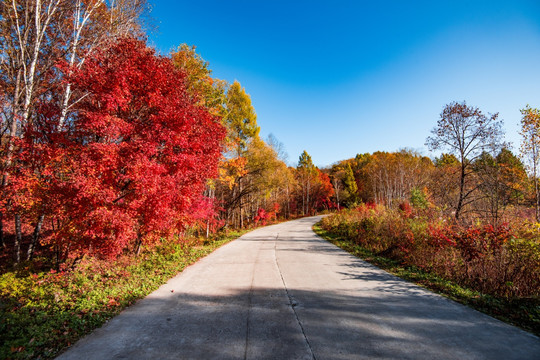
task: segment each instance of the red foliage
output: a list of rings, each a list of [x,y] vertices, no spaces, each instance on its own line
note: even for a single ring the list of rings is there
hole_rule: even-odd
[[[330,209],[333,203],[331,199],[334,194],[334,189],[330,179],[328,175],[324,173],[317,168],[317,180],[316,184],[313,189],[313,197],[315,209],[318,210]]]
[[[440,249],[449,246],[456,246],[455,235],[452,231],[451,228],[443,226],[432,224],[428,224],[428,241],[429,245],[436,248],[436,249]]]
[[[482,227],[470,227],[460,232],[457,237],[456,241],[456,245],[460,250],[463,256],[467,260],[472,260],[478,258],[483,257],[489,253],[497,252],[501,249],[502,245],[512,237],[512,233],[507,223],[496,227],[489,224]]]
[[[261,208],[259,208],[257,212],[257,214],[254,219],[254,220],[257,225],[260,221],[264,226],[269,218],[270,218],[268,213],[266,213],[265,209]]]
[[[373,201],[369,201],[365,203],[365,207],[368,209],[375,210],[377,208],[377,204]]]
[[[13,204],[29,211],[44,212],[53,224],[54,235],[48,241],[73,251],[94,253],[104,256],[116,256],[137,238],[144,243],[151,244],[161,237],[180,231],[186,224],[207,210],[207,203],[200,200],[207,179],[215,176],[225,132],[218,119],[209,114],[207,110],[196,105],[186,92],[184,74],[176,69],[169,58],[158,56],[140,40],[126,38],[109,44],[93,53],[80,69],[74,69],[70,80],[75,94],[84,95],[63,129],[57,129],[59,110],[51,105],[41,106],[40,121],[29,125],[20,144],[19,165],[13,171],[13,194],[25,194]]]
[[[217,205],[215,199],[206,197],[202,197],[192,204],[192,208],[190,211],[191,217],[190,221],[193,226],[200,228],[208,228],[209,232],[213,233],[220,227],[224,225],[224,221],[219,219],[219,212],[224,210]]]
[[[428,227],[428,237],[430,245],[438,249],[449,246],[455,247],[459,249],[464,259],[468,261],[483,257],[488,254],[499,251],[504,243],[508,241],[513,235],[507,223],[496,227],[489,224],[480,227],[474,226],[462,229],[458,227],[442,226],[430,224]]]
[[[409,202],[408,201],[404,201],[399,204],[399,208],[402,214],[405,218],[409,218],[412,217],[413,213],[413,209]]]

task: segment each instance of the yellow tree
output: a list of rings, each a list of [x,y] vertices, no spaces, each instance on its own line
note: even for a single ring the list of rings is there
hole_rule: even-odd
[[[225,114],[223,118],[223,122],[227,129],[227,144],[229,151],[226,157],[228,161],[233,161],[238,164],[246,164],[246,162],[237,160],[244,157],[250,142],[255,139],[258,139],[260,128],[257,124],[257,119],[255,111],[252,105],[250,97],[241,86],[239,82],[235,81],[228,89],[226,96],[225,109]],[[240,227],[244,227],[244,215],[243,210],[246,193],[243,188],[243,180],[245,169],[236,169],[236,173],[240,175],[234,179],[234,184],[230,197],[235,201],[230,201],[231,207],[227,208],[228,216],[238,207],[239,213]]]
[[[439,157],[434,159],[434,167],[429,174],[428,188],[433,196],[433,201],[441,210],[453,209],[454,205],[457,201],[459,194],[459,174],[461,170],[461,165],[458,159],[454,155],[444,153]]]
[[[244,188],[246,203],[249,207],[249,213],[250,217],[254,216],[259,208],[263,208],[267,211],[278,211],[272,206],[283,202],[279,200],[281,194],[287,195],[286,191],[291,178],[290,171],[284,162],[280,160],[276,150],[259,138],[255,138],[249,144],[245,155],[247,160],[246,168],[247,172],[244,182],[245,184]]]
[[[181,44],[176,51],[170,55],[175,66],[183,71],[186,75],[186,89],[189,95],[196,100],[199,105],[208,109],[211,114],[223,118],[225,115],[225,111],[227,83],[223,80],[216,79],[212,77],[212,71],[209,67],[209,63],[202,58],[196,51],[196,47],[185,44]]]
[[[482,196],[475,206],[479,214],[485,214],[494,225],[499,223],[506,208],[511,205],[518,204],[523,196],[523,185],[525,184],[526,174],[524,167],[520,160],[512,154],[510,150],[505,148],[495,157],[488,153],[484,153],[474,162],[475,177],[478,182],[478,187]]]
[[[228,130],[228,140],[237,156],[241,156],[251,139],[258,137],[260,129],[257,123],[257,117],[250,98],[237,80],[228,89],[226,97],[226,112],[224,118],[224,123]]]
[[[521,110],[522,117],[521,122],[521,131],[520,133],[522,137],[521,146],[521,152],[523,156],[527,161],[534,185],[535,195],[535,209],[536,221],[540,221],[540,194],[538,180],[538,168],[540,156],[540,112],[538,109],[528,106]]]

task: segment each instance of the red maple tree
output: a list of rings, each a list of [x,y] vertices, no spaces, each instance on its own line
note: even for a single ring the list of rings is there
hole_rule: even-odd
[[[20,161],[26,165],[18,167],[19,173],[14,184],[28,183],[33,196],[28,196],[52,222],[52,234],[47,241],[73,253],[91,253],[103,256],[115,256],[127,248],[139,248],[141,244],[153,244],[160,238],[180,232],[190,220],[197,204],[204,204],[201,198],[207,179],[216,177],[225,131],[219,120],[197,104],[186,93],[185,75],[174,67],[170,58],[159,56],[142,41],[134,38],[125,38],[114,41],[91,54],[80,69],[73,69],[69,80],[73,85],[73,90],[81,99],[62,128],[57,128],[59,111],[46,110],[42,120],[29,125],[25,139],[19,144],[20,154],[29,154]],[[40,172],[32,171],[31,163],[41,164]],[[31,183],[37,172],[41,177]]]

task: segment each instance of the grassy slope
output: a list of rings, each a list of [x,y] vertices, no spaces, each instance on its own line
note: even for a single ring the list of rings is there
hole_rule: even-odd
[[[109,319],[137,300],[146,296],[182,270],[226,243],[240,236],[239,232],[231,232],[212,241],[164,245],[154,251],[145,253],[141,257],[127,256],[112,262],[108,261],[84,260],[71,272],[46,272],[36,273],[27,268],[22,268],[15,272],[6,272],[0,276],[0,359],[46,359],[53,358],[79,339],[102,325]]]
[[[337,236],[321,228],[318,223],[312,228],[319,236],[350,253],[371,263],[403,279],[410,281],[444,296],[508,323],[519,327],[540,336],[540,309],[537,301],[530,299],[507,299],[486,295],[473,290],[462,287],[452,282],[414,267],[405,267],[396,261],[373,253],[349,240]]]

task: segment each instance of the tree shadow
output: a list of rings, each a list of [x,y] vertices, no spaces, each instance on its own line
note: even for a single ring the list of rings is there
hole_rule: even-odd
[[[227,295],[205,294],[191,294],[161,289],[127,310],[65,353],[59,359],[147,359],[382,359],[534,359],[540,352],[540,340],[536,337],[438,296],[428,296],[422,291],[418,292],[397,281],[385,289],[383,297],[377,286],[357,291],[353,294],[332,291],[316,292],[299,289],[258,288],[248,291],[240,289],[228,289]],[[366,274],[363,280],[374,283],[385,281],[379,274]]]
[[[338,359],[536,359],[540,353],[540,338],[420,288],[385,272],[302,230],[287,230],[285,239],[280,239],[278,228],[269,227],[252,232],[218,250],[222,256],[212,258],[211,265],[221,270],[211,273],[220,279],[235,276],[235,284],[256,284],[242,287],[188,282],[187,289],[174,289],[172,281],[125,311],[62,355],[60,359]],[[312,290],[304,277],[310,275],[307,271],[330,271],[324,268],[326,260],[330,263],[334,283],[327,283],[325,290]],[[310,270],[302,270],[302,266],[285,266],[286,261],[302,263],[302,254],[317,253],[322,262],[312,261]],[[233,264],[243,264],[242,272],[227,273]],[[296,285],[280,286],[281,282],[285,285],[293,271]],[[269,271],[251,273],[257,264]],[[311,225],[314,219],[300,219]],[[217,267],[221,263],[232,264],[224,267]],[[257,246],[244,246],[253,241]],[[262,283],[274,285],[255,286]]]

